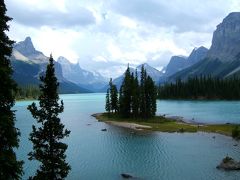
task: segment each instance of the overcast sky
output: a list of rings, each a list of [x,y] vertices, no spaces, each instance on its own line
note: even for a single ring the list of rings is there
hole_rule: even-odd
[[[64,56],[72,62],[79,62],[81,67],[91,70],[95,70],[108,77],[116,77],[124,71],[128,62],[133,67],[146,62],[158,69],[166,65],[172,55],[189,55],[193,48],[201,46],[210,47],[212,38],[212,33],[225,16],[234,11],[240,11],[240,0],[132,0],[5,0],[9,14],[13,19],[10,30],[9,35],[13,40],[18,41],[24,40],[26,36],[30,36],[37,50],[42,51],[45,55],[49,55],[52,51],[55,60],[60,56]]]

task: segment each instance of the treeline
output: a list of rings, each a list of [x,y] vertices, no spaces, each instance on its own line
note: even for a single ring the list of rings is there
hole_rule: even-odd
[[[209,77],[204,76],[200,76],[200,77],[189,78],[187,81],[183,81],[179,78],[175,83],[165,84],[163,85],[158,88],[158,98],[163,99],[213,99],[234,100],[239,100],[240,98],[240,79],[235,77],[234,78],[224,79],[208,76]]]
[[[40,90],[38,86],[36,85],[28,85],[24,86],[19,86],[16,91],[15,93],[14,91],[14,95],[16,99],[16,100],[27,99],[37,99],[40,95]]]
[[[110,79],[109,86],[106,96],[106,104],[105,108],[108,113],[114,113],[119,115],[124,118],[135,118],[146,119],[155,116],[156,110],[156,106],[157,90],[155,86],[154,82],[151,77],[147,75],[146,71],[142,65],[141,74],[141,78],[139,83],[137,71],[135,73],[131,73],[129,67],[127,69],[121,86],[119,92],[116,87],[117,86],[112,83],[112,79]]]

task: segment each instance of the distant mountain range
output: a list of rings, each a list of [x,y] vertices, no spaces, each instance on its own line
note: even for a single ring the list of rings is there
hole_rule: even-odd
[[[141,68],[143,65],[148,75],[153,79],[156,85],[158,85],[162,83],[164,83],[169,80],[167,79],[176,73],[181,71],[193,65],[202,60],[206,57],[208,50],[208,49],[204,47],[200,47],[198,48],[194,48],[189,57],[181,56],[172,56],[167,66],[160,71],[158,70],[146,63],[140,65],[136,67],[138,74],[140,80],[140,76]],[[124,74],[113,80],[113,83],[117,85],[118,89],[122,83],[124,76]],[[133,73],[135,73],[135,69],[134,68],[130,68],[130,72]]]
[[[138,78],[140,81],[141,73],[141,69],[143,65],[145,70],[146,70],[147,74],[148,75],[152,78],[156,85],[160,84],[159,83],[159,80],[162,75],[163,77],[163,72],[156,69],[146,63],[142,64],[136,67],[136,69],[130,67],[130,73],[133,73],[135,75],[137,69],[137,71]],[[119,90],[122,83],[125,76],[125,73],[122,74],[122,75],[113,80],[113,84],[115,84],[116,85]],[[106,90],[108,86],[106,86],[105,85],[104,90]]]
[[[60,56],[57,60],[58,63],[61,64],[63,72],[63,76],[70,81],[73,82],[78,85],[86,88],[96,92],[103,88],[106,84],[108,80],[102,76],[102,75],[97,72],[92,72],[85,70],[81,68],[79,63],[74,64],[64,57]]]
[[[240,12],[234,12],[229,14],[226,18],[224,18],[223,22],[218,25],[213,35],[212,44],[205,58],[199,62],[183,70],[176,73],[169,77],[170,81],[174,80],[178,78],[185,79],[189,77],[204,75],[209,75],[222,78],[229,78],[235,76],[240,76]]]
[[[25,40],[17,43],[13,46],[13,50],[11,58],[12,66],[14,70],[14,72],[13,77],[20,86],[22,85],[22,86],[30,84],[39,84],[39,76],[43,74],[46,69],[46,66],[48,62],[49,57],[45,56],[42,52],[38,51],[35,49],[30,37],[27,37]],[[65,65],[64,67],[61,63],[55,61],[55,72],[57,77],[60,84],[60,93],[82,93],[91,92],[93,91],[89,89],[84,86],[82,86],[78,83],[73,82],[64,76],[63,71],[64,73],[66,69]],[[86,72],[87,74],[87,71],[83,71]],[[83,81],[86,82],[87,80]]]
[[[190,57],[180,56],[172,56],[169,63],[166,68],[165,76],[170,76],[184,69],[193,65],[206,57],[208,50],[208,49],[202,46],[198,48],[194,48],[189,56]]]
[[[140,75],[141,67],[144,66],[148,75],[152,77],[156,85],[170,81],[174,81],[179,78],[184,79],[195,76],[206,75],[216,76],[222,78],[226,78],[236,76],[240,76],[240,12],[235,12],[229,14],[217,27],[213,35],[212,44],[209,50],[202,46],[198,48],[194,48],[188,57],[182,56],[172,56],[166,67],[164,67],[162,71],[157,70],[146,63],[140,65],[136,67],[137,72],[140,80]],[[108,80],[100,74],[96,72],[91,72],[84,69],[78,63],[74,64],[64,57],[59,57],[55,63],[56,75],[60,84],[60,93],[67,93],[98,92],[104,92],[107,88]],[[46,56],[41,52],[35,49],[30,37],[28,37],[23,41],[19,42],[14,45],[11,59],[14,72],[13,76],[19,85],[35,84],[39,84],[39,77],[45,70],[49,57]],[[119,89],[124,77],[124,72],[122,75],[113,80],[113,82]],[[135,73],[135,69],[130,68],[131,73]]]

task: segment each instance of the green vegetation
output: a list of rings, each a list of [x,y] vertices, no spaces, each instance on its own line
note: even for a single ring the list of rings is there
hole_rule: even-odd
[[[217,133],[225,135],[230,136],[232,135],[232,131],[235,127],[237,125],[233,124],[199,124],[189,123],[182,121],[174,119],[167,118],[162,116],[156,116],[151,118],[146,121],[145,119],[139,118],[138,119],[132,118],[123,118],[117,114],[111,114],[103,113],[101,114],[97,114],[95,117],[100,121],[106,122],[110,121],[119,122],[124,122],[137,123],[137,124],[150,126],[152,131],[169,132],[181,132],[179,133],[186,132],[196,132],[200,131],[205,132]],[[148,130],[150,129],[145,129]]]
[[[235,127],[232,131],[232,137],[236,139],[240,139],[240,127],[239,126],[235,126]]]
[[[11,63],[9,59],[12,52],[12,46],[14,42],[10,40],[5,32],[9,30],[9,26],[6,24],[12,19],[5,14],[7,10],[5,5],[4,0],[1,0],[0,3],[0,61],[0,79],[1,77],[0,84],[0,179],[5,180],[14,180],[21,179],[23,172],[22,166],[24,161],[18,161],[16,155],[14,151],[19,145],[19,138],[20,134],[19,130],[15,126],[15,114],[13,110],[11,110],[15,103],[15,99],[13,93],[16,91],[17,87],[15,82],[12,78],[13,70],[12,72]]]
[[[112,112],[114,111],[115,113],[118,112],[118,93],[116,85],[112,84],[112,80],[111,78],[109,83],[110,91],[110,108],[112,111]]]
[[[240,98],[240,79],[235,77],[227,79],[214,78],[210,76],[206,77],[207,76],[201,76],[199,77],[189,78],[188,80],[183,82],[180,79],[173,83],[162,85],[158,88],[158,98],[161,99],[216,99],[235,100],[239,100]]]
[[[143,117],[141,118],[148,119],[155,116],[156,108],[156,99],[157,95],[156,88],[153,81],[151,77],[147,75],[146,71],[142,65],[140,85],[139,83],[137,73],[130,73],[130,68],[128,67],[125,73],[125,76],[121,85],[119,93],[119,98],[116,86],[112,83],[112,79],[110,79],[109,86],[106,96],[106,103],[105,108],[109,115],[111,113],[117,114],[123,118],[130,118],[128,117],[138,118]]]
[[[38,87],[35,85],[28,85],[24,86],[18,87],[17,91],[15,93],[15,99],[18,100],[34,99],[38,99],[38,98],[40,95],[40,91],[39,87]]]
[[[31,134],[29,139],[33,142],[33,151],[29,153],[29,160],[38,160],[41,164],[34,177],[29,179],[50,179],[48,180],[64,179],[68,174],[71,169],[69,165],[66,161],[66,157],[65,152],[68,146],[62,142],[63,138],[69,136],[70,132],[66,129],[64,127],[58,115],[63,112],[64,107],[63,104],[63,100],[59,105],[59,96],[57,91],[59,84],[55,75],[54,63],[51,55],[50,57],[46,72],[45,77],[40,77],[41,83],[40,88],[41,94],[38,99],[39,101],[39,109],[35,103],[33,103],[27,107],[32,115],[37,121],[39,123],[37,127],[33,125]]]

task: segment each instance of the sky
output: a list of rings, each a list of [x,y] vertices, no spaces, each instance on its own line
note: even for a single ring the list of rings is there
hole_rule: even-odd
[[[124,72],[128,63],[133,67],[141,64],[146,63],[160,70],[162,67],[166,66],[172,55],[179,55],[188,56],[195,47],[203,46],[210,48],[213,33],[219,23],[231,12],[240,11],[240,0],[234,0],[164,0],[4,0],[8,9],[7,14],[14,19],[10,24],[9,37],[17,42],[25,39],[25,37],[30,36],[36,49],[43,52],[46,56],[52,53],[55,59],[62,55],[73,63],[79,62],[80,66],[85,69],[98,72],[107,77],[116,77]]]

